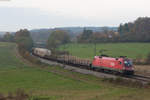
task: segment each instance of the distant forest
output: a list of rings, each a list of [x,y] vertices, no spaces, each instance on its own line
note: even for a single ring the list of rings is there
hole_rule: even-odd
[[[61,27],[59,28],[42,29],[38,29],[30,30],[31,36],[32,37],[34,42],[39,43],[43,43],[45,44],[47,42],[48,38],[52,32],[58,30],[62,30],[68,32],[72,40],[76,40],[76,37],[81,34],[83,33],[84,29],[91,30],[94,32],[101,32],[107,29],[107,30],[112,31],[117,31],[118,29],[118,27]]]
[[[96,43],[107,42],[150,42],[150,18],[146,17],[141,17],[139,18],[133,22],[129,22],[124,24],[120,24],[119,28],[118,26],[118,31],[108,30],[107,29],[103,31],[99,32],[94,32],[91,30],[84,30],[82,34],[78,36],[78,42],[83,43],[87,43],[92,42]]]
[[[61,28],[49,29],[31,30],[31,35],[35,43],[36,42],[46,43],[47,40],[51,33],[56,30],[63,30],[68,32],[70,36],[71,40],[71,41],[75,42],[84,43],[94,42],[98,43],[103,42],[150,42],[150,18],[148,17],[141,17],[137,19],[133,22],[130,22],[122,24],[121,23],[119,27],[71,27]]]
[[[150,42],[150,18],[148,17],[141,17],[139,18],[133,22],[126,23],[124,24],[120,24],[119,29],[118,27],[118,32],[120,37],[120,41],[127,42]]]
[[[135,21],[122,24],[119,25],[119,27],[64,27],[49,29],[41,29],[31,30],[29,31],[35,45],[36,44],[42,44],[47,45],[48,40],[52,39],[55,40],[55,37],[58,41],[55,42],[57,42],[57,44],[67,43],[65,42],[65,36],[62,36],[62,32],[64,35],[68,34],[67,37],[69,41],[68,42],[88,43],[96,43],[115,42],[150,42],[150,18],[148,17],[141,17],[135,20]],[[3,37],[0,37],[0,41],[13,41],[13,36],[14,34],[15,33],[11,34],[7,32]],[[60,37],[61,35],[60,41],[59,40],[58,36],[60,33]],[[53,36],[53,38],[50,38],[50,36]],[[53,35],[50,34],[54,33],[53,34]],[[64,39],[61,38],[64,37]],[[62,43],[60,43],[61,40]],[[63,39],[64,41],[62,41]],[[58,35],[55,35],[56,34]]]

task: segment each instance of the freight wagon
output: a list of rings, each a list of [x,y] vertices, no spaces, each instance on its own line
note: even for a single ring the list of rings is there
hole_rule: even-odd
[[[50,56],[51,55],[51,51],[47,49],[41,48],[33,48],[32,51],[33,54],[41,57]]]

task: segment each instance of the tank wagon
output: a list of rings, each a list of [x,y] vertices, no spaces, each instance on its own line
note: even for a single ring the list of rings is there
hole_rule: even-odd
[[[46,49],[42,48],[33,48],[32,53],[37,56],[42,57],[51,56],[51,50]]]
[[[125,74],[132,75],[134,74],[134,68],[132,62],[132,60],[131,60],[126,57],[122,57],[124,56],[117,58],[115,58],[102,55],[100,56],[95,56],[93,60],[77,58],[77,57],[69,55],[53,55],[50,50],[41,48],[34,48],[32,52],[33,52],[33,54],[42,58],[61,63],[71,65],[78,67],[87,69],[92,70],[108,71],[112,72]]]

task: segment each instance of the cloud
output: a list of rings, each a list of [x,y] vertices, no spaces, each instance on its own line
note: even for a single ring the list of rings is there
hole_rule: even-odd
[[[150,10],[150,5],[149,7],[150,1],[148,0],[11,0],[8,2],[0,2],[0,10],[1,14],[0,25],[0,29],[6,30],[8,26],[8,30],[15,30],[21,27],[33,28],[46,27],[67,26],[116,26],[122,23],[135,20],[137,17],[146,16],[150,16],[150,13],[148,13]]]
[[[0,7],[0,16],[1,14],[0,21],[0,30],[3,31],[15,31],[20,29],[21,28],[26,28],[30,29],[37,28],[44,28],[57,27],[74,26],[79,26],[94,25],[93,23],[98,22],[95,20],[91,20],[83,19],[79,17],[77,17],[65,16],[58,13],[46,13],[40,10],[41,9],[30,8],[26,8],[4,7]]]
[[[10,0],[10,2],[4,3],[0,3],[0,6],[15,7],[32,8],[38,8],[45,12],[54,13],[52,12],[58,13],[62,15],[66,15],[78,17],[86,18],[90,19],[88,18],[102,18],[107,17],[110,15],[116,17],[120,13],[124,15],[134,13],[139,15],[144,13],[150,10],[150,5],[149,7],[150,1],[148,0]]]

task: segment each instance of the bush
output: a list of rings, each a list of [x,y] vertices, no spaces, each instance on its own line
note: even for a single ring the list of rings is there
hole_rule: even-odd
[[[143,62],[142,57],[142,55],[140,54],[135,57],[137,58],[133,60],[133,63],[138,65],[142,65],[146,62]]]
[[[146,60],[146,64],[150,64],[150,53],[149,53]]]
[[[142,59],[142,56],[140,55],[137,56],[136,59],[133,60],[133,63],[139,65],[149,65],[150,63],[150,54],[149,52],[146,59]]]
[[[14,93],[11,93],[11,92],[7,94],[9,95],[5,96],[2,94],[0,94],[0,100],[28,100],[29,99],[29,95],[28,94],[23,91],[25,90],[19,89]]]

